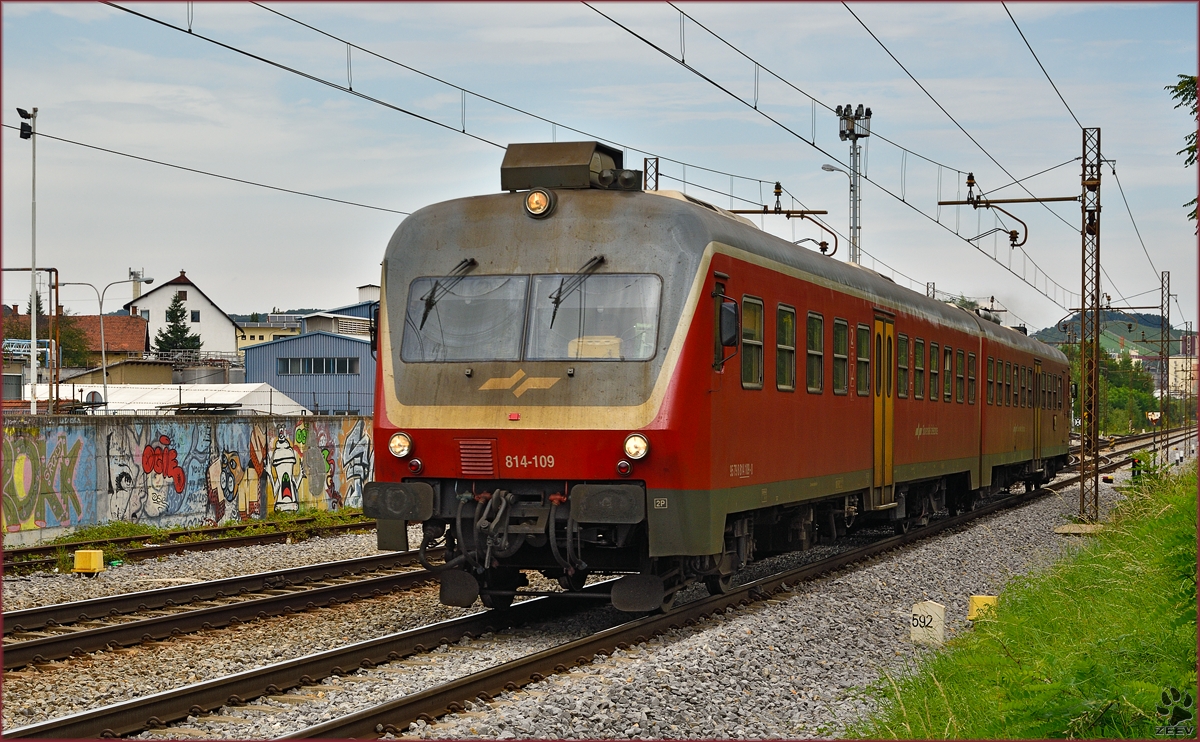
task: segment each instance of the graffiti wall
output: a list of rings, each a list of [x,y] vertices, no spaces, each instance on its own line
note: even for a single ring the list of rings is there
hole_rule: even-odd
[[[3,430],[3,526],[6,533],[93,524],[117,520],[141,522],[163,527],[190,527],[256,519],[274,511],[329,510],[361,506],[363,485],[373,476],[374,455],[370,417],[203,418],[58,416],[53,417],[6,418]]]

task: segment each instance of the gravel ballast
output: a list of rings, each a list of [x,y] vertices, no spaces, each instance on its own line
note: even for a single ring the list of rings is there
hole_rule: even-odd
[[[1070,520],[1078,508],[1076,488],[1054,495],[804,585],[751,608],[720,615],[570,671],[430,725],[417,721],[405,736],[434,738],[833,737],[874,707],[867,688],[885,672],[900,673],[926,651],[908,642],[910,609],[914,602],[930,599],[945,604],[948,634],[966,630],[967,596],[995,593],[1011,578],[1054,560],[1078,538],[1055,535],[1052,528]],[[468,613],[438,604],[436,587],[413,591],[67,661],[46,669],[5,674],[3,725],[10,728],[261,666]],[[366,671],[296,691],[306,702],[254,701],[279,708],[274,714],[227,707],[217,714],[243,720],[223,724],[192,718],[180,725],[218,738],[259,738],[294,730],[584,635],[613,621],[612,609],[586,612],[551,629],[489,638],[474,649],[442,648],[389,669]],[[212,579],[376,553],[373,534],[184,555],[119,567],[92,580],[66,575],[5,579],[5,609],[163,586],[153,580]],[[812,551],[753,564],[741,578],[745,581],[814,555]],[[1101,485],[1101,506],[1108,510],[1118,497],[1110,485]]]

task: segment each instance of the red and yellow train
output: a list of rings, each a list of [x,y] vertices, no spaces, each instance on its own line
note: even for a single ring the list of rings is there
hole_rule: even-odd
[[[612,587],[612,604],[623,610],[665,609],[682,586],[702,579],[713,592],[728,590],[731,575],[755,557],[829,540],[862,522],[885,521],[901,532],[944,508],[964,511],[981,495],[1048,480],[1066,464],[1070,423],[1066,358],[1059,352],[989,318],[897,286],[876,272],[798,248],[753,226],[748,220],[678,192],[641,190],[641,173],[622,168],[621,153],[596,142],[510,145],[500,172],[503,192],[424,207],[402,222],[389,243],[383,265],[374,425],[377,479],[364,492],[364,510],[378,519],[380,548],[408,549],[406,522],[423,522],[422,554],[430,566],[441,570],[443,603],[504,607],[537,570],[569,590],[579,590],[588,575],[623,575]],[[444,564],[429,564],[427,551],[445,546]]]

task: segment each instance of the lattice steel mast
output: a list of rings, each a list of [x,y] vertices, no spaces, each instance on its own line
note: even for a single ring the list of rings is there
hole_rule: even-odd
[[[1099,517],[1098,491],[1099,479],[1098,387],[1101,291],[1100,286],[1100,193],[1101,171],[1100,128],[1084,128],[1082,134],[1083,155],[1081,208],[1082,212],[1082,289],[1080,319],[1080,395],[1081,400],[1080,449],[1080,519],[1095,522]]]

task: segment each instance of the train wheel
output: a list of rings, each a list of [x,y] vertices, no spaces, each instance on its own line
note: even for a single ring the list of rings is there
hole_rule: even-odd
[[[894,521],[893,526],[894,533],[897,535],[905,535],[910,529],[911,521],[907,519]]]
[[[732,590],[732,575],[723,575],[721,576],[708,576],[703,579],[709,593],[713,596],[727,594]]]
[[[491,609],[505,609],[511,606],[514,599],[514,595],[504,595],[481,593],[481,601],[484,607]]]
[[[671,611],[675,605],[676,597],[678,591],[672,591],[664,596],[659,609],[661,613],[667,613]]]

